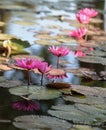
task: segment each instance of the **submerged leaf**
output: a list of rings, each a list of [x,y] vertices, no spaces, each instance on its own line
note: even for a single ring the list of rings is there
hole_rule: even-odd
[[[70,130],[68,129],[72,127],[72,124],[67,122],[67,121],[59,119],[54,117],[46,116],[30,115],[26,115],[24,116],[19,116],[14,119],[15,121],[13,123],[14,126],[18,128],[25,129],[37,129],[41,130],[45,129],[58,130]]]

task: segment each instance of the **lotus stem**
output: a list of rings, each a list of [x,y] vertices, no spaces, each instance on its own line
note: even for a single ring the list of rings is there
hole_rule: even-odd
[[[59,68],[59,63],[60,57],[58,57],[57,62],[57,68]]]
[[[28,89],[30,85],[30,70],[26,71],[28,72]]]
[[[87,31],[85,37],[86,42],[88,39],[88,24],[86,24],[86,27]]]
[[[43,80],[44,74],[42,72],[41,79],[41,86],[43,86]]]

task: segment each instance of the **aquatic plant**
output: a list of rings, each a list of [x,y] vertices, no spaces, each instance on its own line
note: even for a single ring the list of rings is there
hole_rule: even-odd
[[[92,8],[85,8],[81,10],[79,10],[78,14],[84,14],[90,17],[91,18],[92,18],[98,15],[98,12],[96,11]]]
[[[84,40],[83,37],[84,36],[86,35],[87,29],[85,28],[77,28],[79,29],[75,30],[69,32],[69,36],[70,36],[78,40]]]
[[[68,55],[70,51],[69,48],[62,46],[52,46],[48,48],[49,52],[50,52],[54,55],[58,57],[57,62],[57,69],[59,65],[59,58],[64,56]]]
[[[40,61],[35,59],[27,58],[23,58],[21,59],[17,59],[15,65],[22,68],[26,69],[28,73],[28,87],[30,84],[30,70],[34,69],[38,66],[37,65]]]
[[[49,63],[45,62],[42,61],[38,63],[37,66],[36,66],[40,73],[42,74],[41,79],[41,87],[43,84],[43,80],[44,74],[45,74],[49,71],[51,70],[52,65],[48,65],[48,64]]]

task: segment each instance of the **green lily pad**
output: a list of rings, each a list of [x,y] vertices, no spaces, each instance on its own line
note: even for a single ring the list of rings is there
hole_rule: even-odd
[[[7,80],[4,76],[0,76],[0,83],[7,81]]]
[[[43,87],[36,87],[35,89],[30,91],[31,92],[34,94],[28,96],[29,99],[33,99],[42,100],[47,100],[56,98],[60,97],[61,94],[62,93],[57,90],[47,89]]]
[[[71,88],[73,92],[75,92],[85,95],[97,96],[106,97],[106,89],[105,88],[97,87],[92,87],[80,85],[71,85],[72,87]]]
[[[61,119],[65,119],[66,120],[71,121],[75,124],[80,124],[96,126],[100,126],[104,125],[103,122],[105,122],[106,118],[106,110],[103,110],[90,105],[91,106],[87,105],[80,104],[70,105],[65,105],[61,104],[63,105],[52,106],[52,109],[47,111],[49,112],[48,113],[52,115],[53,116],[57,117]]]
[[[50,90],[45,88],[41,86],[29,86],[29,88],[26,86],[19,86],[21,87],[11,88],[10,87],[9,92],[12,94],[20,96],[31,94],[27,97],[30,99],[45,100],[47,100],[57,98],[59,97],[61,93],[60,92],[56,90],[51,90],[50,88]]]
[[[83,76],[83,73],[87,71],[88,72],[92,71],[88,68],[75,68],[77,69],[71,68],[66,68],[65,71],[67,73],[72,73],[77,76]]]
[[[11,88],[16,87],[22,85],[22,82],[18,81],[15,81],[11,80],[13,81],[9,80],[4,81],[6,82],[1,82],[0,85],[0,87],[7,88]]]
[[[27,8],[25,6],[17,5],[3,4],[5,5],[0,5],[0,9],[15,10],[26,10]]]
[[[73,125],[73,128],[69,129],[72,130],[98,130],[98,129],[97,127],[93,127],[85,125]],[[100,129],[100,127],[99,130],[103,130],[104,129]]]
[[[30,115],[25,115],[23,116],[19,116],[14,119],[13,125],[18,128],[25,129],[37,129],[41,130],[45,129],[58,130],[69,130],[70,127],[71,129],[72,125],[72,124],[67,122],[67,121],[59,119],[54,117],[46,116]]]
[[[50,40],[52,41],[48,40],[42,39],[44,40],[36,40],[35,42],[36,44],[47,45],[47,46],[50,45],[60,45],[62,43],[55,40]]]
[[[3,41],[5,40],[14,38],[15,36],[10,35],[2,33],[0,33],[0,40]]]
[[[31,26],[37,24],[33,22],[28,21],[30,22],[22,21],[14,21],[15,24],[17,24],[25,26]]]
[[[106,58],[104,58],[96,56],[87,56],[83,57],[77,57],[78,60],[82,62],[93,63],[99,64],[106,65]]]
[[[30,94],[29,89],[31,88],[27,89],[29,88],[26,86],[21,86],[19,87],[11,88],[10,87],[9,92],[14,95],[21,96]]]
[[[106,52],[105,52],[98,50],[95,50],[88,52],[87,55],[96,56],[106,56]]]
[[[77,97],[79,96],[75,97],[74,95],[72,96],[63,96],[63,99],[66,101],[78,103],[85,104],[90,104],[91,105],[102,104],[100,105],[105,104],[106,101],[105,98],[98,96],[100,97],[93,96],[89,95],[91,96],[81,96]]]

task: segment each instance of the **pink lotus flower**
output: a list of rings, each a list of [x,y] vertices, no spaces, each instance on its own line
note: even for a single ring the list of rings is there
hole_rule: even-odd
[[[48,63],[46,62],[39,62],[39,64],[37,64],[37,67],[40,72],[44,74],[45,73],[46,73],[51,69],[52,65],[48,65]]]
[[[28,58],[24,58],[22,59],[18,59],[16,60],[16,64],[15,65],[22,68],[29,70],[34,69],[36,68],[36,64],[40,61],[34,59]]]
[[[41,108],[38,106],[39,105],[34,102],[30,100],[19,100],[21,101],[14,102],[12,105],[13,108],[16,109],[26,111],[32,111],[39,110]]]
[[[29,71],[36,68],[37,64],[41,61],[34,59],[28,58],[24,58],[22,59],[17,59],[15,65],[22,68],[26,69],[28,73],[28,87],[30,84],[30,72]]]
[[[78,40],[83,40],[83,36],[86,35],[87,29],[85,28],[79,28],[79,29],[71,31],[70,33],[69,31],[69,36],[70,36]]]
[[[42,73],[41,81],[41,85],[43,85],[43,80],[44,74],[48,72],[49,70],[50,72],[50,70],[52,66],[53,65],[48,65],[48,63],[46,62],[39,62],[37,65],[37,69],[40,70],[38,71]]]
[[[81,10],[77,13],[79,13],[84,14],[90,17],[90,18],[94,17],[98,15],[98,12],[91,8],[92,9],[88,8],[85,8]]]
[[[86,55],[87,54],[82,51],[75,51],[74,54],[75,52],[75,56],[81,57],[85,57]]]
[[[91,20],[91,18],[87,15],[83,13],[77,13],[76,17],[78,21],[82,24],[88,24]]]
[[[59,61],[59,57],[62,57],[68,55],[70,51],[67,47],[61,46],[60,47],[58,46],[54,47],[56,46],[51,46],[50,48],[49,46],[49,50],[48,48],[49,52],[50,52],[54,55],[58,57],[57,64],[57,69],[58,67]]]

